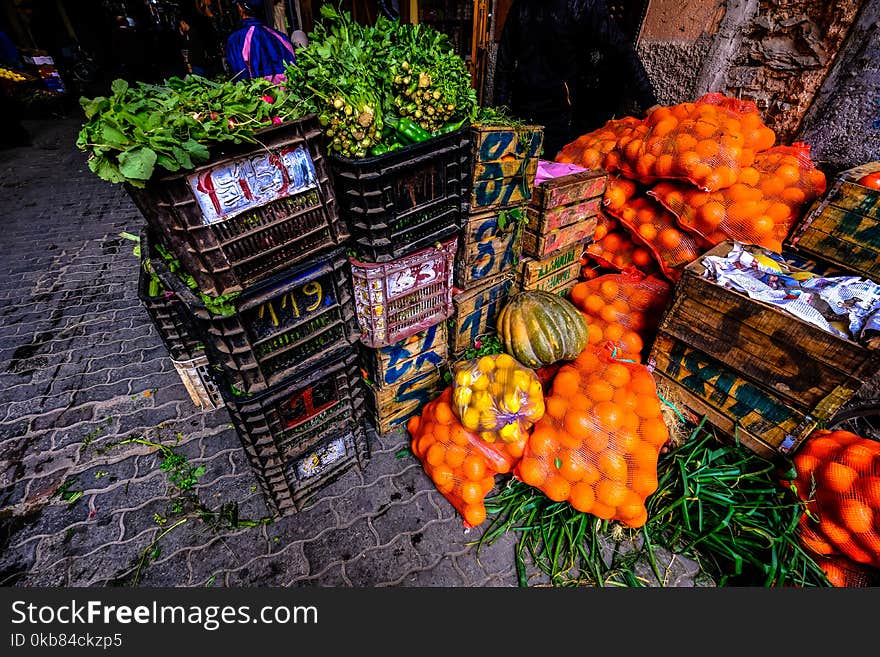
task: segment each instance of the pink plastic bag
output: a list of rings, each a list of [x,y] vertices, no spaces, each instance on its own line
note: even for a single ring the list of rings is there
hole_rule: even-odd
[[[588,170],[583,167],[573,164],[539,160],[534,185],[537,186],[548,180],[575,173]]]

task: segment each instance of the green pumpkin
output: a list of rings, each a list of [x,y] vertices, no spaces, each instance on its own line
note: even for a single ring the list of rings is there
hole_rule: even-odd
[[[528,367],[535,368],[561,361],[575,359],[587,345],[588,325],[584,316],[570,301],[554,293],[538,290],[526,290],[511,296],[499,314],[496,327],[505,351]]]

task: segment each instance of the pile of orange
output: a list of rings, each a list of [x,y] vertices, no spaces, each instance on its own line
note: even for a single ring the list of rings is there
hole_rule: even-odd
[[[634,267],[647,274],[658,272],[658,265],[655,258],[647,247],[635,243],[629,232],[618,226],[605,234],[600,238],[596,238],[585,247],[585,254],[602,267],[620,271]]]
[[[706,242],[697,239],[689,233],[680,229],[675,220],[675,216],[660,203],[646,196],[635,196],[624,201],[622,207],[614,213],[622,225],[626,227],[636,240],[647,246],[658,261],[663,272],[670,280],[677,281],[681,275],[681,268],[699,257],[705,250]]]
[[[876,568],[880,567],[880,442],[863,438],[846,431],[819,430],[814,432],[799,450],[793,459],[797,475],[792,483],[798,496],[807,502],[808,513],[801,517],[800,536],[804,544],[815,553],[823,555],[841,554],[855,562]],[[815,482],[815,493],[811,494]]]
[[[476,434],[465,429],[454,414],[451,404],[452,394],[451,387],[447,387],[438,397],[426,404],[421,415],[411,417],[407,424],[412,450],[439,491],[463,517],[466,526],[473,527],[482,523],[486,518],[484,499],[494,486],[494,475],[509,472],[522,455],[526,437],[517,442],[505,442],[487,443]]]
[[[826,190],[825,175],[810,162],[807,147],[802,146],[780,146],[758,153],[752,166],[741,169],[734,184],[714,192],[706,192],[681,183],[660,182],[648,193],[656,198],[677,217],[678,223],[704,237],[707,242],[714,245],[726,239],[731,239],[756,244],[779,252],[793,224],[807,207]]]
[[[551,500],[569,502],[575,509],[608,520],[617,520],[631,527],[640,527],[648,520],[644,500],[657,489],[657,463],[659,452],[668,439],[668,431],[663,418],[654,380],[647,368],[639,363],[618,361],[605,346],[589,346],[570,364],[564,365],[557,374],[546,402],[547,413],[535,426],[514,473],[523,482],[539,489]]]
[[[655,328],[669,300],[672,290],[671,286],[661,278],[645,275],[633,268],[620,273],[601,275],[592,280],[579,282],[571,289],[569,299],[586,317],[588,325],[588,344],[594,344],[610,341],[623,353],[639,357]]]
[[[626,143],[618,143],[623,158],[621,169],[627,176],[644,183],[651,183],[660,179],[678,178],[687,180],[705,191],[714,191],[735,184],[741,169],[752,165],[757,152],[771,148],[775,142],[775,133],[762,122],[755,106],[740,102],[736,107],[726,101],[723,96],[705,96],[695,102],[657,108],[645,120],[645,134]]]
[[[555,161],[567,163],[573,163],[591,170],[602,169],[609,171],[615,171],[619,163],[619,156],[615,153],[620,139],[629,136],[637,126],[643,125],[642,121],[633,117],[626,117],[619,119],[609,120],[602,128],[583,135],[563,148],[557,156]]]

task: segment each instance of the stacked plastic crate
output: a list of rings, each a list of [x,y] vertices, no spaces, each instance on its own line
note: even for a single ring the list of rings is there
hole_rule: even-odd
[[[450,352],[453,357],[459,357],[481,337],[495,332],[495,321],[509,294],[516,290],[516,280],[522,245],[523,231],[543,140],[543,129],[539,126],[503,126],[474,124],[471,128],[473,171],[455,273],[454,313],[450,325]]]
[[[191,172],[158,179],[143,189],[128,190],[148,222],[140,247],[153,285],[189,345],[200,346],[270,506],[279,516],[299,510],[325,485],[355,464],[363,465],[370,454],[363,421],[365,398],[358,365],[358,327],[354,312],[350,267],[345,251],[351,235],[339,215],[323,147],[323,136],[314,116],[258,132],[259,147],[233,147]]]
[[[453,271],[463,209],[470,176],[470,135],[467,127],[380,156],[360,159],[331,158],[331,167],[340,210],[352,234],[350,264],[361,347],[361,364],[367,384],[367,404],[370,420],[380,434],[391,432],[439,392],[448,355],[446,322],[452,312]]]

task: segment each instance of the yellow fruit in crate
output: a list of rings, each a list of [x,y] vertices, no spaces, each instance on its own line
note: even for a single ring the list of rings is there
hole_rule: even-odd
[[[480,412],[472,407],[467,407],[461,417],[462,424],[467,430],[474,431],[479,428],[480,420]]]
[[[456,384],[459,386],[469,386],[472,384],[473,378],[470,371],[467,369],[463,368],[456,371]]]
[[[503,404],[506,410],[511,413],[518,413],[521,408],[521,392],[517,390],[505,393],[503,397]]]
[[[484,391],[488,390],[490,383],[489,377],[484,374],[480,374],[479,376],[474,379],[471,386],[474,391]]]
[[[506,442],[517,442],[520,438],[520,428],[518,423],[514,422],[508,424],[501,428],[498,434],[501,439]]]
[[[477,369],[486,374],[491,373],[495,368],[495,363],[494,359],[490,356],[484,356],[479,359],[477,365]]]
[[[453,399],[454,403],[459,409],[463,409],[468,406],[472,398],[472,390],[468,387],[456,387]]]

